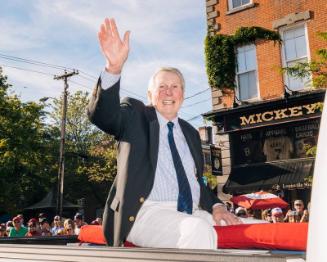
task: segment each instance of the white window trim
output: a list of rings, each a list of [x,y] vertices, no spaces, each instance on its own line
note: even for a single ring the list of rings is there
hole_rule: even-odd
[[[250,0],[250,2],[246,4],[236,7],[233,7],[233,5],[232,0],[228,0],[228,10],[231,11],[237,10],[240,9],[240,10],[245,8],[249,6],[252,6],[253,4],[253,0]]]
[[[284,26],[279,29],[279,32],[281,36],[283,42],[282,43],[281,51],[282,65],[283,68],[287,66],[286,59],[285,49],[284,42],[284,32],[291,29],[302,27],[304,27],[304,31],[305,35],[307,52],[307,62],[311,62],[311,54],[309,44],[308,31],[306,22],[301,22],[290,26]],[[288,81],[288,76],[285,72],[283,75],[283,83],[285,86]],[[296,90],[300,92],[303,91],[307,91],[312,88],[310,84],[309,86],[304,86],[304,88],[300,90]],[[312,74],[309,78],[312,84]],[[300,57],[299,60],[301,59]]]
[[[238,78],[239,73],[236,64],[235,73],[235,79],[236,83],[235,94],[237,94],[236,97],[240,102],[253,102],[260,101],[261,99],[259,83],[258,75],[258,71],[257,54],[256,46],[255,44],[251,44],[247,46],[253,46],[255,50],[255,55],[256,65],[255,69],[256,75],[257,96],[249,99],[241,100],[240,97],[240,90]],[[237,53],[237,48],[243,47],[248,45],[242,45],[244,46],[240,46],[236,47],[236,51]],[[244,73],[253,71],[252,69],[251,71],[247,71],[240,73],[242,74]]]

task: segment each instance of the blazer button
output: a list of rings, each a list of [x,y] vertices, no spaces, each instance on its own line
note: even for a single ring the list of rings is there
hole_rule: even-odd
[[[132,222],[136,219],[135,218],[134,216],[130,216],[129,219],[130,222]]]
[[[140,203],[143,203],[145,201],[144,197],[140,197],[139,200]]]

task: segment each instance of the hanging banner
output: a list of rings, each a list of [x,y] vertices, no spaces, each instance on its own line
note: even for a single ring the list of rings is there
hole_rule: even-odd
[[[211,145],[210,148],[211,155],[212,173],[215,176],[219,176],[223,175],[222,172],[222,161],[221,148],[215,147],[215,145]]]

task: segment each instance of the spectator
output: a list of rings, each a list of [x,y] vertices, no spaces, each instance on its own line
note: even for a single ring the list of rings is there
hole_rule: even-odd
[[[99,225],[99,222],[96,220],[94,220],[89,224],[94,225]]]
[[[102,226],[102,218],[101,217],[97,217],[96,220],[100,226],[101,224]]]
[[[51,228],[49,223],[48,220],[44,218],[40,223],[41,233],[42,236],[51,236]]]
[[[21,218],[17,216],[13,218],[13,223],[14,227],[10,229],[9,236],[10,237],[24,237],[28,231],[26,227],[22,227],[21,224]]]
[[[279,223],[284,222],[284,215],[282,209],[278,207],[271,209],[271,214],[272,222],[275,223]]]
[[[284,221],[291,222],[289,223],[308,222],[309,220],[309,211],[304,209],[304,204],[302,200],[295,200],[294,203],[293,210],[289,210],[286,215]]]
[[[237,217],[246,218],[248,217],[248,214],[246,209],[242,207],[239,207],[235,209],[235,214]]]
[[[38,223],[37,219],[33,218],[29,220],[27,224],[28,228],[28,231],[25,236],[29,237],[40,236],[41,236],[41,234],[38,227]]]
[[[47,219],[47,217],[45,213],[39,213],[38,218],[39,223],[41,223],[41,221],[44,221],[42,220]]]
[[[58,231],[58,235],[74,235],[74,231],[75,227],[74,221],[71,219],[66,219],[64,222],[64,227],[63,229]]]
[[[267,210],[263,210],[262,213],[262,220],[264,220],[270,223],[272,223],[271,210],[272,209],[265,209]]]
[[[80,229],[83,225],[87,225],[86,224],[83,220],[83,218],[82,214],[78,213],[76,213],[74,217],[75,227],[75,234],[78,235],[79,235]]]
[[[15,227],[13,226],[13,222],[11,221],[7,221],[6,224],[6,232],[8,237],[11,229],[11,228]]]
[[[17,217],[20,217],[21,221],[21,226],[24,227],[25,227],[24,218],[23,214],[18,214]]]
[[[7,237],[8,236],[6,230],[6,224],[2,223],[1,225],[0,223],[0,237]]]
[[[54,218],[53,223],[53,227],[51,228],[51,232],[53,236],[58,235],[58,233],[59,231],[64,229],[64,226],[63,228],[60,216],[56,215]]]
[[[249,214],[248,210],[242,207],[239,207],[235,209],[235,215],[241,219],[242,223],[247,224],[268,223],[267,222],[267,221],[259,219],[254,218],[253,216],[249,216]]]

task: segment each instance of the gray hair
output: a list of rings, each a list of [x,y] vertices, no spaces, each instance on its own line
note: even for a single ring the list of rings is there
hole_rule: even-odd
[[[148,93],[147,95],[148,101],[151,105],[151,100],[149,96],[149,91],[155,90],[154,89],[154,84],[156,75],[161,72],[169,72],[173,73],[177,75],[181,81],[182,85],[182,89],[184,93],[185,89],[185,81],[183,75],[180,71],[179,69],[172,67],[161,67],[157,69],[151,77],[148,84]]]

